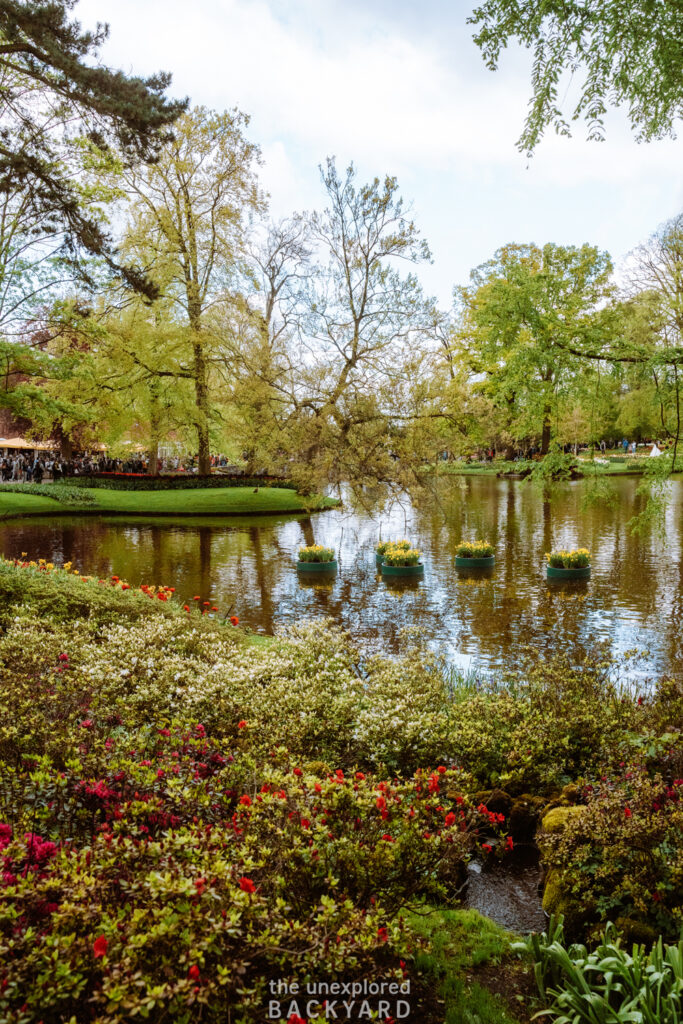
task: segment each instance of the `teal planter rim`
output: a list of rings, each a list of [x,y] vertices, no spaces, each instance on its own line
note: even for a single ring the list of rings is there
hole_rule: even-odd
[[[298,571],[305,572],[329,572],[336,571],[338,567],[337,559],[326,562],[305,562],[297,561],[296,566]]]
[[[381,568],[381,572],[383,576],[417,576],[422,574],[424,570],[424,563],[418,563],[417,565],[405,566],[393,566],[382,563]]]
[[[591,571],[591,566],[561,568],[563,567],[555,567],[547,565],[547,579],[580,579],[589,578]]]
[[[495,562],[495,555],[488,556],[477,558],[471,558],[455,555],[455,564],[456,568],[489,568],[494,566]]]

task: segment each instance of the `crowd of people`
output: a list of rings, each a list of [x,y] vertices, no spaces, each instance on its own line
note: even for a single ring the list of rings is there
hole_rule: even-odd
[[[110,457],[104,454],[96,455],[84,454],[68,459],[62,459],[57,452],[27,452],[8,454],[0,458],[0,479],[4,482],[29,482],[42,483],[44,479],[56,481],[71,477],[101,473],[124,473],[147,474],[149,469],[148,455],[136,455],[123,459]],[[182,457],[174,456],[157,460],[157,472],[163,473],[196,472],[197,460],[195,456]],[[212,469],[239,471],[239,467],[232,466],[226,455],[216,455],[211,458]]]

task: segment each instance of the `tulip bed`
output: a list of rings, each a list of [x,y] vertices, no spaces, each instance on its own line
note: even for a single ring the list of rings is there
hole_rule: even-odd
[[[505,814],[491,812],[480,790],[504,786],[512,795],[531,792],[551,805],[571,779],[618,770],[624,758],[638,759],[644,773],[673,770],[669,721],[679,696],[670,688],[641,703],[610,682],[602,660],[581,667],[547,666],[483,690],[447,674],[438,657],[413,647],[401,659],[373,658],[363,664],[348,637],[326,623],[301,624],[268,646],[255,646],[235,620],[223,622],[209,601],[181,607],[169,586],[130,587],[116,577],[92,578],[71,567],[0,560],[0,1013],[2,1024],[145,1020],[263,1022],[272,978],[411,981],[414,1019],[441,1024],[444,1012],[429,995],[427,937],[404,910],[455,899],[469,857],[505,856],[516,840]],[[653,920],[664,931],[677,898],[675,877],[668,876]],[[592,825],[576,857],[569,842],[551,852],[557,864],[586,857],[585,842],[600,844]],[[503,1024],[515,1019],[494,1000],[488,1021]]]

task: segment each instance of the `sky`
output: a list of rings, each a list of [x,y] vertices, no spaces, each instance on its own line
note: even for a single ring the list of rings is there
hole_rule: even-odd
[[[548,134],[530,160],[516,149],[530,95],[530,54],[516,47],[506,50],[497,73],[486,69],[466,20],[475,4],[454,0],[225,0],[81,0],[75,13],[85,28],[106,20],[111,34],[101,53],[106,63],[143,76],[162,69],[173,73],[172,96],[189,96],[191,103],[221,110],[237,107],[252,116],[247,135],[261,147],[264,163],[260,175],[273,218],[324,206],[319,167],[329,155],[343,168],[352,160],[363,182],[389,174],[397,176],[401,194],[432,251],[433,263],[418,270],[425,289],[447,309],[454,285],[467,283],[470,271],[507,242],[592,244],[610,252],[617,266],[630,250],[683,208],[683,139],[637,144],[621,111],[609,117],[607,142],[587,142],[585,124],[577,122],[571,140]]]

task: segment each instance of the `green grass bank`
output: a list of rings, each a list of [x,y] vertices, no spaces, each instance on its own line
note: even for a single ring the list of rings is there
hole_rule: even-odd
[[[51,484],[39,487],[28,485],[23,489],[10,490],[7,486],[0,487],[0,518],[53,514],[104,514],[134,516],[204,516],[271,515],[318,511],[335,507],[337,500],[318,496],[302,496],[292,489],[240,487],[162,491],[133,491],[75,488]]]

